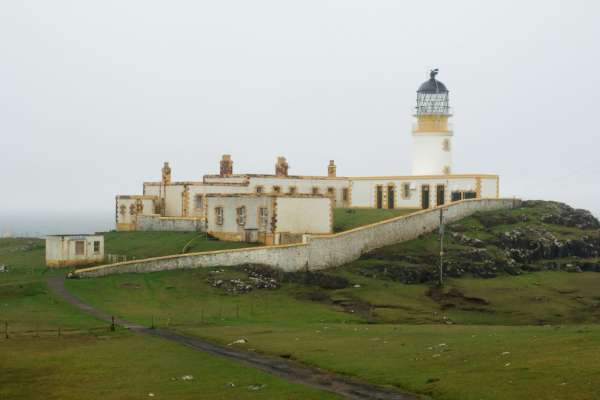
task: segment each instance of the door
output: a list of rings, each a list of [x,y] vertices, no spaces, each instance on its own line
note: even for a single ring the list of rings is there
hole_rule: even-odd
[[[421,188],[421,205],[422,209],[428,209],[430,205],[430,190],[429,185],[422,185]]]
[[[437,206],[440,206],[444,204],[445,202],[445,189],[444,185],[437,185],[436,190],[437,194],[436,199]]]
[[[387,195],[387,204],[389,209],[394,209],[395,207],[395,190],[394,186],[388,186]]]
[[[376,191],[376,208],[379,209],[383,208],[383,190],[382,186],[377,186]]]

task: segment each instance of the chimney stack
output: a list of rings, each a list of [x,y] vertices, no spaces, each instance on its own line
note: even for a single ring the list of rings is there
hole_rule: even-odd
[[[336,166],[333,159],[329,161],[328,170],[328,177],[336,177]]]
[[[171,169],[168,162],[164,162],[164,164],[161,171],[162,173],[162,183],[166,185],[171,183]]]
[[[228,177],[232,175],[233,173],[233,162],[231,158],[231,155],[227,154],[223,154],[220,163],[220,176],[223,177]]]
[[[275,168],[275,173],[277,177],[287,177],[288,175],[288,170],[289,166],[287,162],[285,157],[281,156],[277,158],[277,162]]]

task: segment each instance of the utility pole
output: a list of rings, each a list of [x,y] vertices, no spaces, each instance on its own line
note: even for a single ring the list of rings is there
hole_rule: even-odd
[[[439,234],[440,246],[440,250],[439,257],[440,255],[439,268],[439,281],[438,283],[440,287],[443,286],[443,259],[444,249],[443,245],[444,233],[445,229],[443,217],[443,207],[440,207],[439,222]]]

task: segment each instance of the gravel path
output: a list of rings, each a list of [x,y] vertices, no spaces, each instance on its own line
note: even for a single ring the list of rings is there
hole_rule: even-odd
[[[231,359],[240,362],[282,378],[288,381],[331,392],[341,395],[349,399],[414,400],[422,399],[422,397],[363,382],[317,368],[308,366],[289,360],[219,345],[194,337],[182,335],[169,330],[161,329],[152,329],[121,319],[116,319],[115,323],[136,333],[156,336],[199,350]],[[81,310],[101,320],[110,322],[112,316],[91,306],[69,293],[64,283],[64,277],[49,277],[48,285],[57,295]]]

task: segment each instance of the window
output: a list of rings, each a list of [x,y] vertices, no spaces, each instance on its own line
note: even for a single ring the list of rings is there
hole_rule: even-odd
[[[255,191],[258,195],[259,194],[264,192],[264,187],[259,185],[255,187]]]
[[[477,193],[474,191],[465,191],[463,194],[463,198],[466,199],[473,199],[477,198]]]
[[[268,216],[268,208],[266,207],[260,207],[259,210],[259,224],[260,228],[265,229],[268,227],[268,221],[269,223]]]
[[[273,193],[281,193],[281,189],[280,186],[273,186]]]
[[[328,195],[333,197],[334,195],[335,197],[335,188],[331,187],[330,187],[328,188],[327,189],[327,193]]]
[[[202,209],[203,207],[203,195],[199,194],[197,194],[194,198],[194,208],[197,209]]]
[[[119,208],[119,212],[123,218],[125,216],[127,208],[124,204],[121,204]]]
[[[411,192],[410,183],[404,183],[402,186],[402,197],[405,199],[409,199],[411,194]]]
[[[313,187],[312,190],[312,194],[315,195],[319,194],[319,188],[317,187]]]
[[[129,208],[130,213],[131,215],[135,215],[136,213],[136,208],[135,204],[131,204]]]
[[[348,201],[349,199],[349,192],[348,188],[343,188],[342,191],[342,200],[344,201]]]
[[[460,201],[462,198],[462,193],[459,191],[453,191],[451,194],[451,201],[453,202]]]
[[[218,225],[223,225],[224,221],[224,212],[223,207],[216,207],[215,210],[215,223]]]
[[[450,151],[450,139],[447,138],[443,140],[443,144],[442,146],[444,151]]]
[[[75,241],[75,255],[84,255],[85,253],[85,241],[81,240],[77,240],[79,241]]]
[[[296,194],[297,188],[294,186],[290,186],[289,189],[289,194]]]
[[[240,226],[244,226],[246,223],[246,208],[245,206],[241,206],[236,209],[237,218],[236,219],[238,225]]]
[[[93,250],[95,254],[96,254],[100,253],[100,241],[94,241],[93,244]]]

